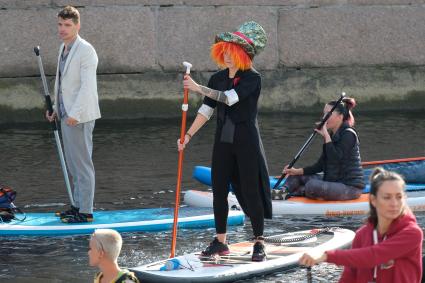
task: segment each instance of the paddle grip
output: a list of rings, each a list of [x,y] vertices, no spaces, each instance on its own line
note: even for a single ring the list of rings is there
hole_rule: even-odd
[[[53,111],[52,103],[51,98],[50,96],[45,96],[45,100],[47,109],[49,113],[49,115],[52,115]]]
[[[331,115],[332,115],[333,111],[334,110],[336,105],[335,105],[333,109],[325,115],[325,116],[316,128],[318,130],[320,130],[324,125]]]
[[[53,110],[52,103],[50,95],[46,95],[48,96],[45,96],[45,101],[47,110],[50,116],[53,114]],[[58,124],[56,118],[55,120],[51,122],[52,126],[52,128],[54,131],[58,129]]]

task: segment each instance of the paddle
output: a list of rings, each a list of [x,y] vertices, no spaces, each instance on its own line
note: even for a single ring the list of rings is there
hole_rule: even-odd
[[[306,269],[307,273],[307,281],[308,283],[312,283],[313,282],[312,277],[312,269],[311,267],[307,267]]]
[[[170,258],[173,258],[175,255],[176,241],[177,231],[178,215],[180,200],[181,183],[183,158],[184,151],[183,148],[180,152],[179,150],[178,167],[177,180],[175,201],[174,218],[172,236],[171,253]],[[184,97],[182,107],[182,116],[180,136],[180,144],[184,144],[184,142],[186,131],[186,118],[188,107],[188,90],[186,87],[184,90]],[[193,65],[187,62],[183,62],[183,64],[186,68],[186,75],[190,75],[190,69]]]
[[[335,109],[345,96],[345,92],[342,92],[340,97],[336,103],[335,104],[318,125],[308,139],[299,151],[294,158],[289,164],[287,168],[289,169],[292,168],[297,161],[308,147],[311,143],[313,139],[316,135],[317,133],[315,130],[320,130],[332,114]],[[282,172],[282,174],[275,185],[274,185],[273,189],[277,189],[284,178],[285,178],[286,174]]]
[[[406,158],[398,159],[386,160],[374,161],[362,162],[361,165],[364,166],[379,165],[391,163],[398,163],[407,162],[420,161],[425,160],[425,157],[414,157],[412,158]]]
[[[59,135],[58,130],[58,122],[56,118],[51,123],[54,134],[61,165],[67,190],[71,205],[75,206],[74,201],[72,195],[70,183],[66,165]],[[49,115],[52,115],[53,109],[51,100],[45,75],[43,65],[40,54],[40,47],[34,47],[34,51],[37,58],[38,64],[43,85],[44,91],[44,95],[41,95],[44,97],[47,108]]]

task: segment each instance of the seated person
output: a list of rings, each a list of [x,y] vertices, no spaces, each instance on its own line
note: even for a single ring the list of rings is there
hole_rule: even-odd
[[[123,269],[118,266],[117,259],[120,253],[122,245],[122,239],[120,235],[117,231],[110,229],[97,229],[92,235],[90,240],[88,253],[90,266],[97,266],[101,271],[95,275],[94,283],[139,283],[139,281],[133,272]]]
[[[358,134],[353,128],[354,124],[354,118],[350,110],[355,106],[355,99],[346,97],[338,104],[330,117],[320,130],[316,130],[323,138],[324,142],[322,154],[316,163],[310,166],[303,168],[284,168],[283,173],[289,175],[283,187],[290,196],[304,196],[312,199],[333,200],[349,200],[359,198],[365,185],[361,163]],[[324,106],[324,114],[325,116],[338,101],[331,101]],[[324,175],[319,175],[320,171]]]
[[[327,262],[345,266],[339,282],[354,282],[417,283],[421,282],[422,270],[422,248],[423,234],[422,230],[418,225],[415,217],[406,204],[406,194],[404,189],[405,183],[401,176],[396,173],[378,168],[371,174],[370,210],[367,223],[357,230],[351,249],[347,250],[337,250],[325,252],[307,253],[302,256],[298,262],[302,265],[311,266],[318,263]]]

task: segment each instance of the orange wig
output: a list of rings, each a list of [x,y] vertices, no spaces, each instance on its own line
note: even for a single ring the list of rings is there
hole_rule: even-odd
[[[212,45],[211,50],[211,58],[216,62],[218,66],[222,68],[226,68],[224,60],[224,54],[226,53],[230,55],[235,66],[239,69],[243,71],[250,69],[252,66],[252,61],[248,54],[244,50],[241,46],[235,43],[221,41]]]

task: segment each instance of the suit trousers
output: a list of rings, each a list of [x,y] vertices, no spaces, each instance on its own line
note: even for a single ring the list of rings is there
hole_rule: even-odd
[[[66,123],[66,117],[61,120],[61,130],[64,147],[66,163],[72,180],[73,191],[73,195],[75,206],[79,208],[81,213],[93,213],[93,206],[95,186],[95,175],[94,166],[92,160],[92,152],[93,146],[92,135],[95,124],[95,120],[73,126],[68,126]]]

